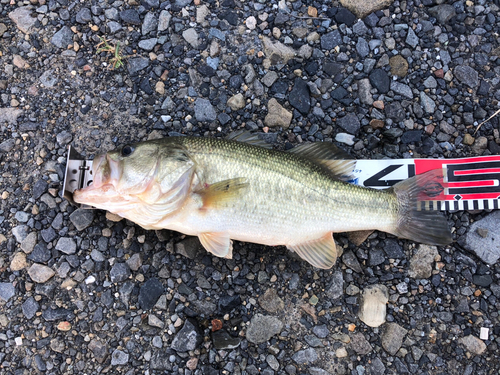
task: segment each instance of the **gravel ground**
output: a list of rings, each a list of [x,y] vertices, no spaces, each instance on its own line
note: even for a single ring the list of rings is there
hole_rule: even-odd
[[[499,118],[477,125],[497,111],[500,98],[499,6],[492,1],[384,0],[376,10],[355,8],[357,1],[207,0],[138,1],[0,0],[0,373],[5,374],[282,374],[498,374],[500,366],[499,212],[447,212],[456,242],[446,247],[424,246],[376,232],[358,247],[342,235],[336,236],[345,253],[332,271],[317,270],[284,249],[236,242],[233,260],[218,259],[201,250],[197,240],[169,231],[146,231],[128,221],[119,221],[101,211],[76,209],[60,197],[68,143],[88,158],[130,140],[173,135],[223,136],[240,127],[259,132],[279,150],[307,141],[335,142],[356,158],[457,157],[500,154]],[[109,39],[111,47],[119,45],[119,60],[112,60],[113,53],[97,52],[99,37]],[[363,7],[379,2],[361,1]]]

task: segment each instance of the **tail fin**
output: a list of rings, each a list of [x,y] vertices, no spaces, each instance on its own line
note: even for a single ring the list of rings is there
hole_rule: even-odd
[[[436,169],[413,177],[398,183],[392,188],[397,197],[398,203],[398,218],[396,231],[392,234],[418,242],[433,245],[445,245],[452,242],[452,236],[446,218],[433,211],[418,211],[418,202],[426,199],[426,197],[439,195],[444,189],[443,174],[441,169]]]

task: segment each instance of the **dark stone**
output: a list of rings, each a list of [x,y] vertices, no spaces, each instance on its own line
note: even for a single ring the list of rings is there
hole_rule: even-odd
[[[305,71],[311,76],[315,75],[317,73],[319,66],[318,62],[316,61],[312,61],[305,65]]]
[[[402,106],[400,102],[396,101],[395,102],[389,103],[385,106],[385,116],[397,122],[399,122],[404,120],[406,116],[406,112],[404,108]]]
[[[400,259],[405,258],[405,254],[404,253],[401,244],[400,246],[397,240],[390,239],[388,239],[384,241],[383,248],[388,258],[393,259]]]
[[[270,90],[270,94],[274,96],[277,94],[283,98],[285,98],[284,97],[288,90],[288,83],[282,80],[278,80],[271,86]]]
[[[115,263],[111,269],[110,272],[110,277],[112,282],[115,283],[121,282],[127,280],[131,273],[130,269],[126,263]]]
[[[311,103],[309,88],[306,82],[300,78],[297,78],[293,88],[289,95],[289,101],[291,105],[304,115],[307,115],[310,109]]]
[[[236,294],[232,296],[228,295],[224,295],[219,298],[218,305],[219,312],[223,315],[229,312],[238,307],[241,305],[241,300],[240,295]]]
[[[35,131],[38,129],[39,124],[34,122],[25,122],[19,126],[19,130],[22,132]]]
[[[185,352],[194,350],[200,345],[203,340],[203,336],[200,334],[198,326],[195,320],[191,319],[187,319],[184,324],[182,328],[176,335],[173,340],[170,348],[178,352]]]
[[[26,299],[26,300],[22,305],[22,309],[24,316],[28,319],[32,319],[35,315],[39,308],[39,303],[34,299],[35,298],[31,296]]]
[[[57,236],[55,230],[51,227],[48,228],[41,231],[41,235],[44,241],[48,243],[55,239]]]
[[[233,26],[237,26],[238,24],[238,15],[236,12],[232,11],[226,11],[222,13],[221,12],[220,18],[226,20],[229,24]]]
[[[384,252],[380,249],[373,249],[369,251],[369,265],[372,266],[376,266],[381,264],[384,263],[384,262],[386,258]]]
[[[339,30],[335,30],[333,31],[323,35],[320,40],[321,42],[321,48],[326,50],[330,50],[341,44],[342,44],[342,37]]]
[[[390,78],[388,74],[383,69],[377,68],[379,69],[375,69],[369,74],[369,78],[371,85],[379,91],[377,92],[384,94],[388,92],[390,88]]]
[[[346,26],[351,27],[356,22],[357,18],[354,14],[345,8],[340,8],[336,14],[335,15],[335,19],[338,24],[346,24]]]
[[[42,242],[38,242],[35,246],[33,250],[26,258],[36,263],[45,263],[50,259],[52,254],[50,250],[48,250],[46,243]]]
[[[350,268],[354,271],[361,274],[363,271],[359,262],[356,256],[351,250],[345,252],[342,256],[342,260],[346,266]]]
[[[336,100],[339,101],[346,97],[348,95],[348,91],[341,86],[340,86],[331,92],[331,97]]]
[[[74,315],[71,311],[63,308],[58,308],[54,309],[48,308],[42,312],[42,316],[46,321],[50,321],[65,320],[69,321],[73,320],[75,316]]]
[[[416,142],[420,142],[422,137],[422,130],[412,130],[404,133],[403,134],[401,138],[401,142],[405,144]]]
[[[323,65],[323,72],[329,76],[334,76],[341,72],[343,67],[341,66],[343,65],[333,62],[325,62]]]
[[[489,275],[475,275],[474,274],[473,279],[474,284],[484,287],[489,287],[492,283],[493,281],[491,276]]]
[[[126,23],[136,25],[142,25],[139,14],[135,9],[127,9],[120,12],[120,19]]]
[[[69,27],[68,26],[64,26],[56,33],[55,33],[51,40],[51,43],[58,48],[65,49],[71,44],[73,44],[73,33]]]
[[[340,127],[347,132],[351,134],[355,135],[359,132],[361,125],[359,120],[355,113],[348,113],[347,115],[343,117],[338,119],[337,122],[338,126]]]
[[[203,64],[199,66],[197,70],[203,76],[207,77],[211,77],[215,75],[216,73],[215,68],[214,70],[211,66],[204,64]]]
[[[484,95],[482,96],[488,95],[489,92],[491,87],[489,83],[483,80],[481,80],[480,83],[480,85],[477,91],[478,96],[479,95]]]
[[[148,279],[140,289],[138,300],[139,305],[142,310],[148,310],[152,308],[156,303],[164,291],[164,287],[162,283],[156,278]]]
[[[142,57],[138,57],[136,58],[128,59],[128,70],[130,75],[133,75],[144,69],[149,66],[150,62],[150,60],[146,58]]]
[[[48,184],[45,180],[41,179],[34,184],[32,192],[33,193],[33,197],[36,201],[37,200],[46,192],[48,188]]]
[[[146,77],[142,79],[140,83],[140,89],[144,92],[149,95],[152,95],[154,92],[147,77]]]
[[[76,22],[83,24],[85,24],[91,21],[92,20],[92,16],[91,12],[89,8],[82,8],[76,15]]]
[[[229,334],[226,330],[221,329],[212,333],[212,339],[215,349],[220,350],[236,349],[240,344],[242,340],[238,337],[234,337]]]
[[[80,209],[76,209],[70,216],[70,220],[79,232],[85,229],[89,226],[90,226],[93,220],[94,216],[94,211],[92,210]]]

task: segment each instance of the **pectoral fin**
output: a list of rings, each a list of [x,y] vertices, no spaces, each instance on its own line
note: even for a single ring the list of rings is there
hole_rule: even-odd
[[[249,184],[247,183],[245,178],[235,178],[207,185],[202,189],[196,192],[201,196],[203,203],[203,209],[214,208],[226,204],[230,201],[238,198],[242,195]]]
[[[337,248],[331,233],[327,233],[326,235],[318,239],[295,245],[291,245],[287,246],[288,249],[295,252],[303,259],[307,261],[315,267],[323,269],[329,269],[335,264],[337,257]]]
[[[227,234],[223,233],[203,233],[198,236],[201,243],[206,250],[216,256],[229,259],[232,259],[232,242]]]

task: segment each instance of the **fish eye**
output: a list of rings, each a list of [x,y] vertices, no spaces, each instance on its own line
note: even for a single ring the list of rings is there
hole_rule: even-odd
[[[133,147],[129,145],[126,145],[122,147],[121,152],[121,156],[123,157],[127,157],[131,155],[134,151],[134,147]]]

